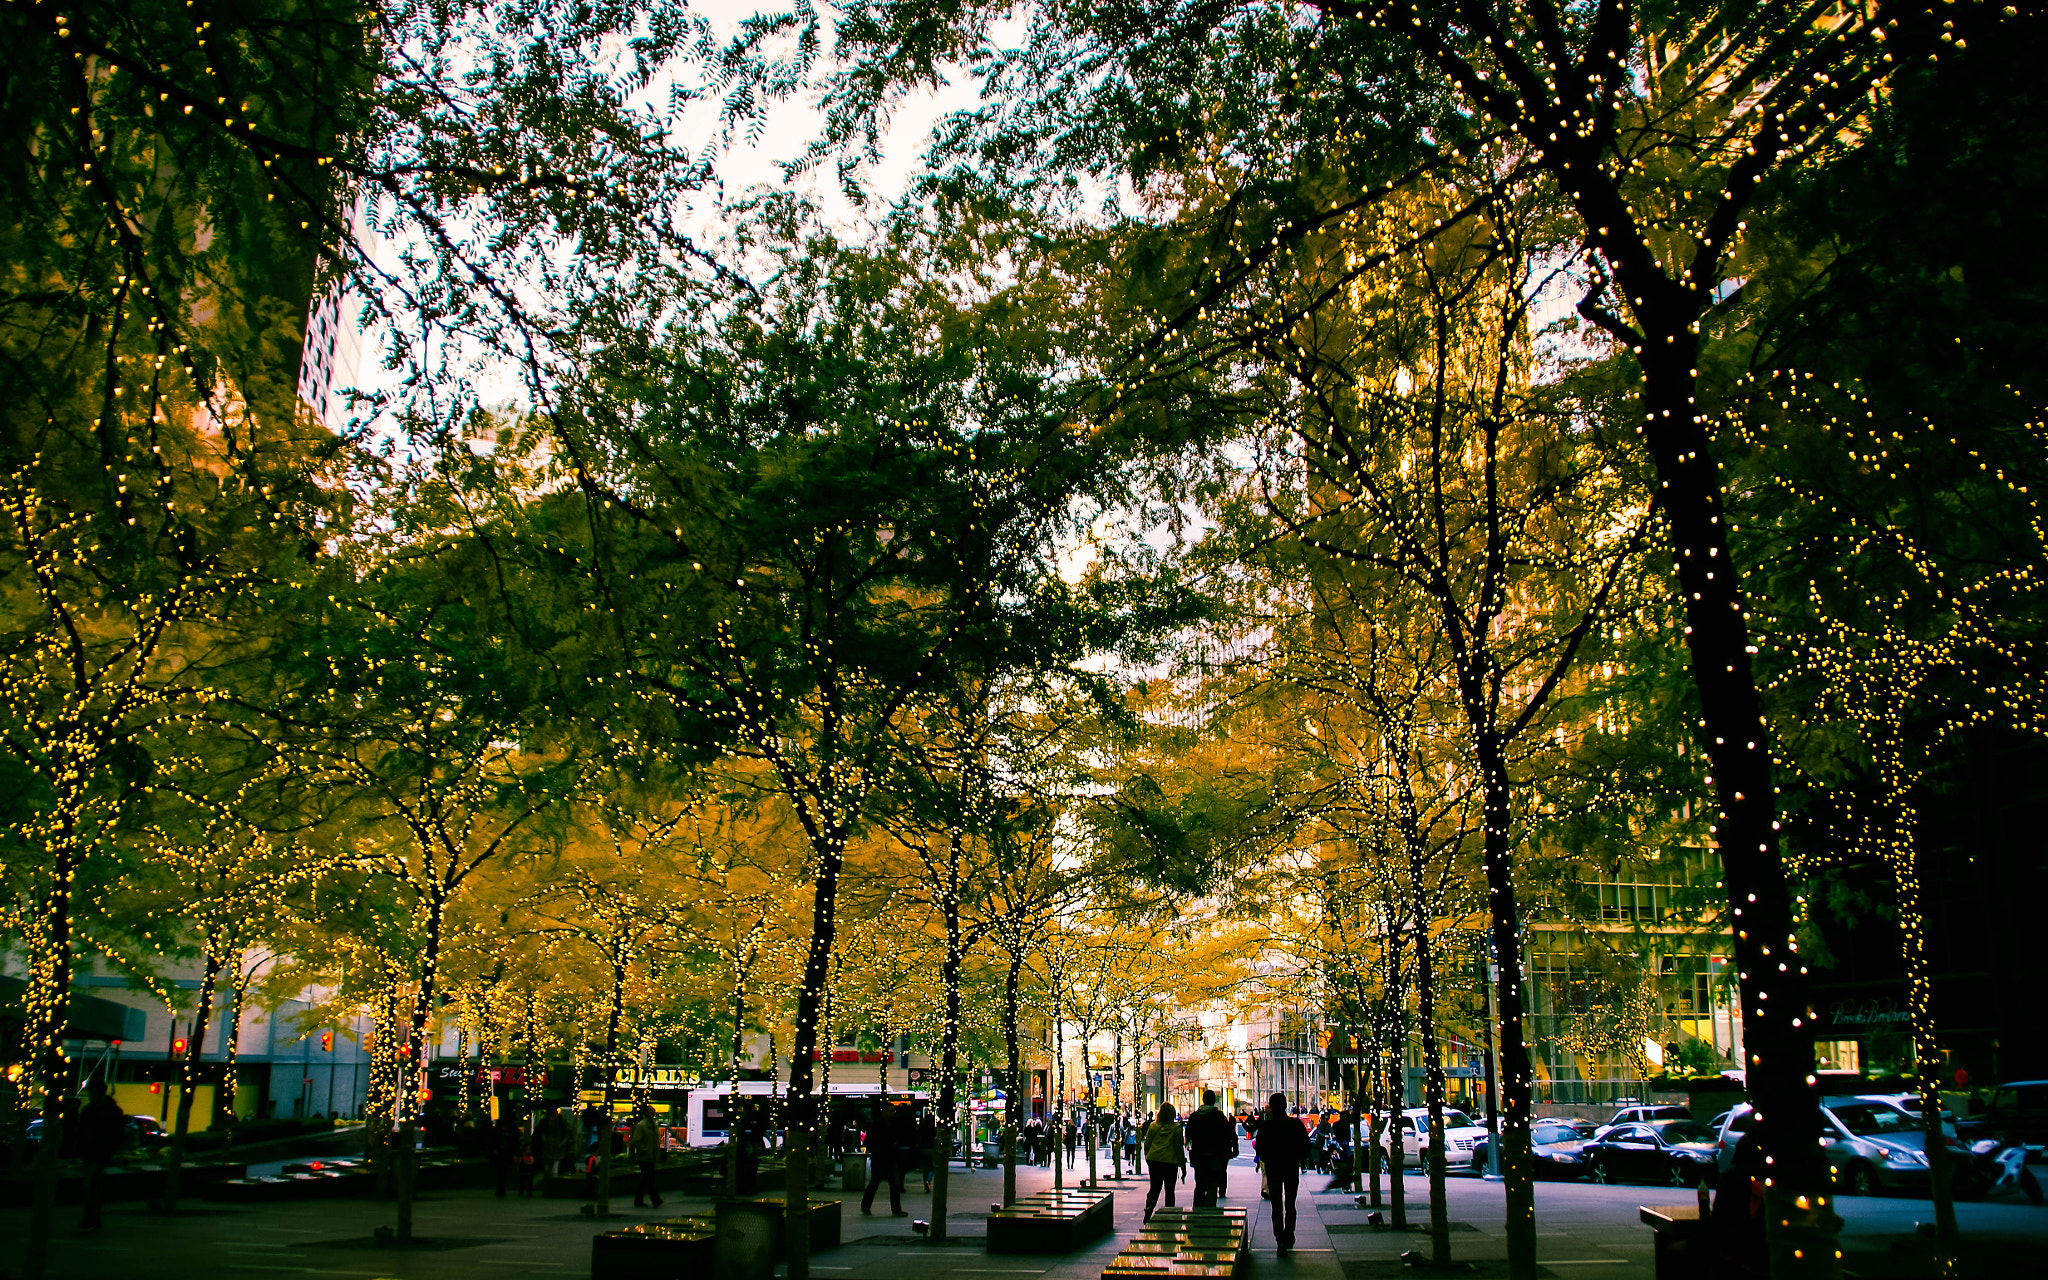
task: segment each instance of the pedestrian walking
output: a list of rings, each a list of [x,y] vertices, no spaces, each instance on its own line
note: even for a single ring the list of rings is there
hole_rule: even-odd
[[[634,1207],[647,1207],[642,1201],[650,1201],[654,1208],[663,1204],[656,1181],[656,1170],[661,1148],[660,1129],[651,1104],[642,1103],[638,1116],[628,1136],[628,1158],[636,1164],[637,1172]]]
[[[531,1133],[522,1135],[523,1143],[518,1171],[517,1193],[520,1198],[529,1198],[534,1194],[536,1175],[545,1176],[546,1160],[545,1138],[537,1125]]]
[[[1176,1205],[1174,1185],[1186,1160],[1186,1146],[1171,1102],[1161,1106],[1156,1120],[1147,1127],[1144,1151],[1150,1174],[1150,1186],[1146,1199],[1145,1220],[1149,1221],[1157,1205],[1163,1187],[1165,1204],[1170,1208]]]
[[[1185,1127],[1185,1140],[1194,1175],[1193,1203],[1195,1208],[1214,1207],[1220,1197],[1224,1171],[1239,1149],[1234,1122],[1216,1107],[1217,1095],[1213,1090],[1203,1090],[1202,1105],[1188,1120]]]
[[[573,1153],[574,1136],[567,1120],[559,1108],[549,1108],[543,1119],[540,1129],[546,1161],[546,1169],[549,1176],[567,1176]]]
[[[524,1144],[518,1121],[508,1107],[502,1112],[490,1131],[488,1153],[494,1176],[496,1198],[505,1198]]]
[[[129,1128],[126,1115],[110,1095],[103,1079],[95,1079],[87,1085],[88,1100],[75,1117],[75,1152],[83,1164],[81,1194],[83,1209],[81,1229],[96,1230],[101,1226],[101,1203],[107,1166],[126,1140]]]
[[[935,1115],[928,1109],[916,1126],[913,1144],[918,1165],[922,1175],[923,1191],[930,1194],[933,1171],[933,1158],[938,1136]]]
[[[884,1102],[877,1109],[868,1129],[866,1143],[870,1167],[861,1207],[862,1214],[871,1214],[877,1190],[884,1181],[888,1183],[892,1217],[908,1216],[902,1205],[907,1162],[915,1131],[908,1123],[907,1106]]]
[[[1302,1162],[1307,1152],[1307,1131],[1300,1122],[1288,1114],[1285,1094],[1275,1093],[1270,1098],[1266,1116],[1262,1119],[1257,1140],[1257,1152],[1266,1177],[1267,1193],[1272,1205],[1272,1220],[1278,1254],[1285,1256],[1293,1246],[1297,1224],[1296,1203]]]

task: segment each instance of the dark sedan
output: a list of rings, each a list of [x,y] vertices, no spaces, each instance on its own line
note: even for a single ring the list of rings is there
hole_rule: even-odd
[[[1709,1126],[1693,1120],[1673,1119],[1620,1125],[1584,1145],[1581,1152],[1591,1177],[1599,1183],[1634,1182],[1681,1186],[1711,1185],[1717,1172],[1715,1147],[1717,1136]]]
[[[1532,1126],[1531,1135],[1535,1178],[1578,1179],[1584,1176],[1587,1168],[1582,1153],[1586,1144],[1584,1136],[1568,1125],[1538,1120]],[[1474,1146],[1471,1166],[1474,1173],[1485,1174],[1488,1164],[1488,1137]]]

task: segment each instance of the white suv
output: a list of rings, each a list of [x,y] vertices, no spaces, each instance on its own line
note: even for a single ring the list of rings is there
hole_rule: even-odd
[[[1621,1109],[1608,1121],[1594,1130],[1593,1139],[1601,1138],[1609,1131],[1623,1124],[1644,1123],[1656,1120],[1673,1119],[1692,1119],[1692,1114],[1686,1106],[1672,1104],[1631,1105]]]
[[[1489,1132],[1484,1126],[1475,1124],[1465,1113],[1446,1106],[1443,1114],[1447,1169],[1462,1169],[1469,1165],[1473,1148],[1487,1138]],[[1403,1167],[1420,1167],[1424,1165],[1423,1144],[1429,1126],[1429,1112],[1426,1107],[1403,1110],[1399,1119]]]

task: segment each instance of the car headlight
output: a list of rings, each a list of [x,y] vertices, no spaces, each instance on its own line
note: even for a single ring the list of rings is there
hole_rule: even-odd
[[[1882,1156],[1885,1163],[1910,1167],[1926,1167],[1928,1162],[1924,1151],[1905,1149],[1887,1149]]]
[[[1547,1157],[1555,1162],[1564,1163],[1575,1163],[1579,1162],[1581,1158],[1579,1155],[1571,1153],[1557,1153]]]

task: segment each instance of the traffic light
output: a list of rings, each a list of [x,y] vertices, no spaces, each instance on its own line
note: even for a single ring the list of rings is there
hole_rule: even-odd
[[[171,1057],[176,1058],[181,1057],[185,1054],[188,1041],[183,1038],[173,1038],[171,1045]]]
[[[321,1049],[325,1052],[332,1052],[333,1046],[333,1035],[332,1031],[323,1031],[320,1038],[321,1044]]]

